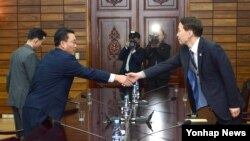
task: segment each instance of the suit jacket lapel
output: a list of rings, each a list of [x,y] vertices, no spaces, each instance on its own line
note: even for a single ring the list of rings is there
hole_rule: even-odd
[[[202,64],[202,60],[204,55],[204,40],[201,36],[198,46],[198,53],[197,55],[198,59],[197,57],[198,61],[198,72],[200,72],[202,67],[201,68]]]
[[[189,53],[189,49],[186,45],[182,46],[183,50],[183,51],[181,55],[183,56],[183,63],[184,61],[183,66],[184,70],[186,75],[184,76],[187,76],[187,74],[189,66],[189,62],[190,58],[188,57],[190,57]]]

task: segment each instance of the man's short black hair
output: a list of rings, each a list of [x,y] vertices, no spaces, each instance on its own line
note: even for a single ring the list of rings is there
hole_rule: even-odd
[[[195,36],[198,37],[202,36],[203,30],[203,26],[201,20],[195,17],[184,17],[180,19],[180,21],[183,26],[183,27],[186,31],[188,30],[192,30]]]
[[[47,36],[46,32],[45,32],[40,28],[34,28],[30,29],[30,30],[28,34],[28,37],[26,37],[30,40],[37,38],[40,40],[41,40],[45,39],[43,38]]]
[[[138,32],[132,31],[131,31],[129,35],[129,39],[137,38],[140,39],[140,34]]]
[[[60,42],[63,41],[67,41],[68,37],[68,33],[73,33],[74,34],[75,33],[74,30],[67,28],[59,28],[56,32],[54,36],[54,43],[56,47],[59,46]]]

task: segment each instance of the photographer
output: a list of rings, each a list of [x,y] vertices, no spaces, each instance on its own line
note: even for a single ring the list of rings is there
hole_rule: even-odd
[[[154,34],[149,36],[149,42],[146,48],[146,68],[148,68],[168,59],[170,56],[170,52],[171,46],[168,44],[164,42],[164,40],[166,37],[166,35],[164,31],[163,30],[159,30],[156,34],[155,32]],[[163,86],[167,84],[169,80],[169,72],[165,72],[161,74],[156,76],[157,77],[149,78],[147,80],[147,87],[146,85],[147,91]]]
[[[125,45],[121,51],[119,55],[118,59],[122,61],[123,63],[120,70],[120,74],[124,74],[123,75],[129,72],[138,72],[142,70],[141,66],[145,58],[145,50],[141,47],[140,46],[140,35],[138,32],[132,31],[131,31],[129,35],[129,40]],[[122,87],[120,90],[120,91],[122,94],[122,98],[126,93],[131,94],[132,92],[132,87],[125,87],[127,88]],[[139,82],[140,86],[143,83]],[[131,99],[131,96],[130,97]]]

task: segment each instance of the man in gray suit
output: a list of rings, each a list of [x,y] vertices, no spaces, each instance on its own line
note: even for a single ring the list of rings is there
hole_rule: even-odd
[[[35,52],[35,50],[36,50],[41,47],[44,40],[47,35],[42,29],[38,28],[34,28],[30,30],[28,34],[28,38],[26,44],[19,48],[15,51],[13,53],[10,60],[9,71],[7,77],[7,91],[9,95],[8,96],[8,105],[12,106],[14,117],[16,130],[22,129],[23,128],[22,123],[22,108],[29,90],[32,78],[36,68],[39,62],[39,60]],[[21,137],[20,133],[17,137]]]

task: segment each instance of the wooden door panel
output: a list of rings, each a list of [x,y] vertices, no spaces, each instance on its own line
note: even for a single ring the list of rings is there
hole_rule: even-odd
[[[118,60],[118,56],[122,48],[124,47],[125,43],[128,39],[127,35],[129,34],[130,25],[131,19],[126,17],[122,18],[115,18],[117,17],[111,18],[107,18],[103,17],[105,18],[99,18],[98,20],[99,30],[100,28],[99,35],[99,42],[100,48],[99,46],[99,51],[101,54],[99,58],[100,60],[100,67],[104,70],[109,72],[118,73],[120,69],[121,65],[121,61]]]
[[[128,33],[132,30],[139,32],[141,35],[141,46],[145,47],[148,42],[148,37],[151,32],[151,26],[155,23],[159,23],[167,34],[166,42],[172,46],[171,55],[172,56],[178,52],[179,48],[176,36],[178,20],[185,15],[184,11],[185,3],[183,0],[99,0],[95,1],[89,0],[91,7],[91,33],[90,60],[90,66],[103,70],[115,73],[118,73],[121,66],[121,62],[117,60],[120,51],[128,38]],[[171,83],[177,84],[182,83],[182,76],[179,70],[172,73],[171,79]],[[95,85],[91,83],[90,87],[95,87]]]

